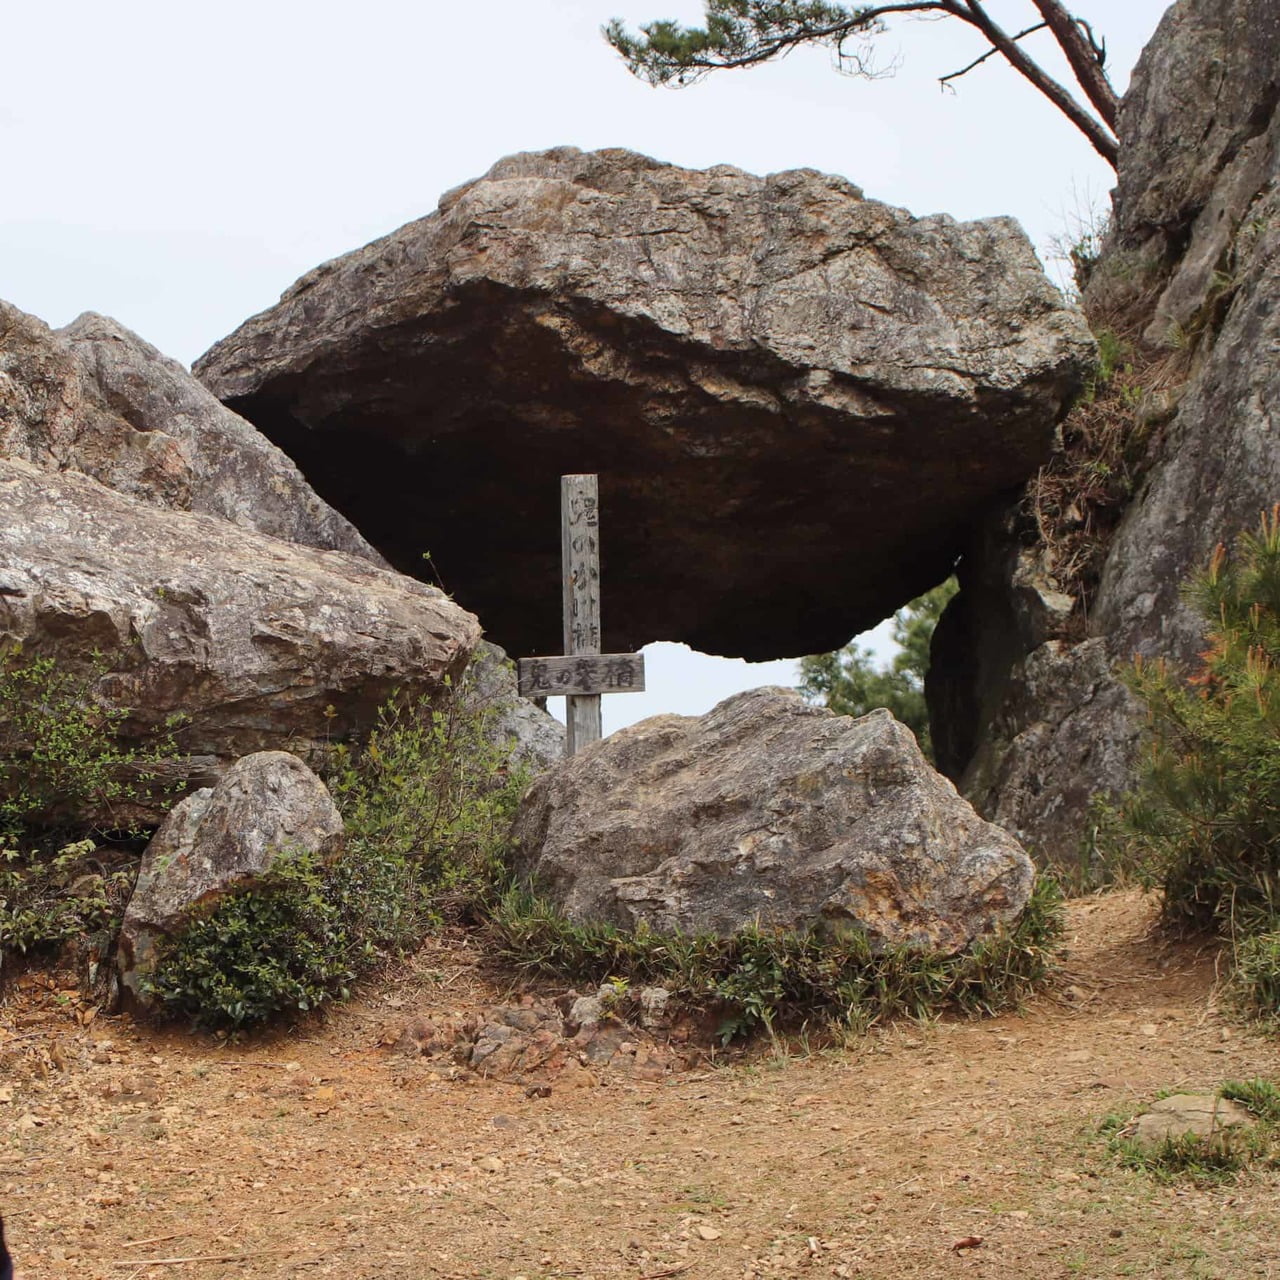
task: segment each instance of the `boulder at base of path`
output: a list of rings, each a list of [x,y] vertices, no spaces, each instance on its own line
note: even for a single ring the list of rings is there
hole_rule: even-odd
[[[1153,1150],[1170,1141],[1189,1136],[1201,1139],[1207,1143],[1225,1141],[1230,1130],[1254,1126],[1254,1116],[1240,1104],[1213,1094],[1176,1094],[1158,1100],[1134,1122],[1131,1140],[1146,1149]]]
[[[624,729],[538,778],[522,802],[513,833],[524,878],[577,922],[607,922],[630,930],[642,921],[655,931],[729,935],[753,923],[790,930],[818,927],[864,929],[876,948],[905,944],[952,954],[1023,911],[1035,879],[1031,860],[1011,836],[982,819],[925,760],[911,732],[882,710],[856,720],[808,705],[793,691],[763,688],[731,697],[701,718],[659,716]]]
[[[197,790],[178,804],[161,825],[145,851],[137,883],[123,918],[118,951],[122,987],[139,1006],[148,1004],[145,979],[153,963],[156,939],[176,934],[231,891],[252,884],[284,859],[307,853],[329,857],[339,850],[344,830],[342,818],[322,781],[300,759],[283,751],[263,751],[238,760],[215,787]]]

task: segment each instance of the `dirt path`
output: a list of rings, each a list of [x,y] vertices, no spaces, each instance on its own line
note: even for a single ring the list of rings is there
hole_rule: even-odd
[[[879,1031],[846,1048],[688,1073],[653,1084],[613,1081],[530,1099],[520,1085],[464,1078],[396,1057],[377,1045],[384,1028],[420,1010],[456,1010],[491,999],[463,959],[426,955],[400,986],[375,993],[318,1029],[241,1050],[138,1029],[122,1018],[78,1028],[69,996],[28,986],[0,1008],[0,1196],[22,1280],[328,1276],[390,1280],[430,1277],[875,1277],[1280,1277],[1280,1175],[1262,1175],[1225,1189],[1165,1188],[1113,1166],[1095,1128],[1108,1112],[1129,1112],[1163,1087],[1212,1087],[1229,1077],[1280,1076],[1280,1046],[1235,1029],[1214,1011],[1212,958],[1158,947],[1148,936],[1151,905],[1132,893],[1073,904],[1071,953],[1064,983],[1017,1016]]]

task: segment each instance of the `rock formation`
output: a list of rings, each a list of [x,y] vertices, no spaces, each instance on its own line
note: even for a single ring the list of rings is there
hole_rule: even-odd
[[[292,462],[250,424],[226,409],[185,369],[109,318],[87,313],[59,332],[0,300],[0,457],[19,459],[50,472],[78,471],[132,498],[159,507],[213,516],[290,542],[347,552],[386,565],[345,518],[319,500]]]
[[[377,706],[395,689],[430,695],[462,670],[479,638],[479,623],[436,589],[351,555],[281,541],[211,516],[162,509],[124,496],[81,474],[45,471],[22,461],[0,461],[0,651],[19,643],[27,653],[54,656],[66,669],[91,669],[94,650],[104,654],[110,670],[97,682],[97,696],[131,712],[121,729],[125,742],[147,742],[178,712],[185,718],[175,737],[197,771],[223,767],[241,756],[289,743],[300,755],[371,726]]]
[[[559,652],[558,475],[592,470],[601,476],[605,649],[623,651],[657,639],[683,640],[702,650],[762,659],[834,648],[948,574],[977,512],[1036,469],[1093,348],[1083,322],[1048,283],[1023,232],[1008,218],[960,224],[943,215],[919,218],[867,199],[848,181],[803,170],[758,178],[725,166],[694,173],[626,152],[558,150],[512,157],[442,199],[438,212],[312,272],[196,364],[201,379],[296,458],[314,484],[401,570],[422,575],[424,552],[462,603],[480,613],[495,640],[517,654]]]
[[[883,710],[856,720],[810,706],[790,690],[762,689],[734,696],[700,718],[659,715],[593,745],[537,779],[522,803],[513,834],[523,874],[574,920],[608,922],[629,929],[643,921],[654,930],[728,935],[755,921],[766,927],[864,929],[875,947],[906,944],[953,953],[1023,910],[1034,878],[1030,861],[1011,836],[980,818],[924,760],[912,734]]]
[[[1119,171],[1110,233],[1087,285],[1085,307],[1096,327],[1116,329],[1150,358],[1164,361],[1167,387],[1142,412],[1158,415],[1144,479],[1120,522],[1087,613],[1061,591],[1052,555],[1014,511],[995,516],[974,540],[961,568],[962,590],[937,629],[929,691],[939,762],[985,815],[998,821],[1047,861],[1074,862],[1086,829],[1090,797],[1124,790],[1132,783],[1143,721],[1142,709],[1114,677],[1114,666],[1138,653],[1190,664],[1202,644],[1202,625],[1179,597],[1180,586],[1221,541],[1229,542],[1280,497],[1280,444],[1272,406],[1280,399],[1280,311],[1280,200],[1275,183],[1280,145],[1280,14],[1269,0],[1182,0],[1170,9],[1139,62],[1121,109]]]
[[[297,757],[282,751],[258,752],[234,763],[215,788],[198,789],[180,802],[167,816],[147,846],[137,880],[120,928],[118,959],[122,985],[138,1004],[147,1005],[146,978],[153,965],[155,945],[160,938],[175,935],[232,890],[250,886],[284,859],[310,853],[328,858],[340,850],[344,824],[323,782]]]
[[[560,761],[566,753],[566,727],[533,702],[518,695],[516,675],[507,654],[497,646],[483,640],[475,650],[469,672],[481,703],[498,708],[489,729],[494,742],[511,748],[511,760],[536,774]]]

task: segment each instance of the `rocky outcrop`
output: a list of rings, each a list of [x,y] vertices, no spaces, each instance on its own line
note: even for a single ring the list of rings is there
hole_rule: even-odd
[[[1280,155],[1280,15],[1268,0],[1183,0],[1171,8],[1137,66],[1120,115],[1121,152],[1111,232],[1085,290],[1086,309],[1096,326],[1117,329],[1163,367],[1165,426],[1155,434],[1144,477],[1111,541],[1095,596],[1087,609],[1036,605],[1030,584],[1053,596],[1051,555],[1017,519],[1003,519],[1003,535],[979,538],[961,568],[962,591],[937,632],[930,698],[934,719],[944,721],[938,760],[984,814],[1003,822],[1046,861],[1074,862],[1087,831],[1089,798],[1126,790],[1132,783],[1144,713],[1109,671],[1138,654],[1190,665],[1203,645],[1203,624],[1180,598],[1180,587],[1220,542],[1229,542],[1280,497],[1280,447],[1273,407],[1280,399],[1280,311],[1280,201],[1275,182]]]
[[[297,757],[283,751],[266,751],[236,761],[215,788],[197,790],[180,802],[167,816],[147,846],[119,934],[118,959],[122,986],[138,1005],[148,1004],[146,980],[153,967],[156,942],[161,938],[173,936],[232,891],[251,886],[283,860],[307,854],[329,858],[339,851],[344,831],[343,820],[322,781]]]
[[[642,922],[654,930],[729,935],[752,923],[786,929],[864,930],[875,948],[905,944],[953,953],[1022,911],[1032,887],[1032,863],[1010,835],[981,819],[925,761],[911,733],[883,710],[856,720],[810,706],[790,690],[761,689],[731,697],[702,718],[659,716],[634,725],[579,753],[537,780],[521,804],[513,836],[522,873],[574,920],[608,922],[631,930]]]
[[[242,527],[304,545],[340,550],[386,565],[350,523],[317,497],[292,462],[246,421],[229,411],[183,368],[110,318],[87,313],[57,333],[35,318],[0,301],[0,456],[21,460],[51,472],[78,471],[125,495],[155,506],[219,517]]]
[[[158,508],[122,495],[81,474],[47,472],[22,461],[0,461],[0,652],[18,643],[26,654],[54,656],[65,670],[97,670],[96,650],[108,667],[96,684],[97,697],[130,713],[119,729],[125,743],[150,741],[178,713],[184,719],[175,736],[181,750],[220,768],[246,754],[285,745],[304,756],[371,726],[377,706],[396,689],[429,696],[443,689],[446,677],[459,676],[479,638],[479,623],[436,589],[346,554],[279,541],[220,519]]]
[[[436,213],[312,272],[197,363],[199,377],[297,459],[313,482],[402,571],[420,573],[427,550],[447,585],[506,649],[522,654],[559,652],[558,475],[599,472],[603,516],[604,648],[621,652],[663,638],[708,651],[762,659],[832,649],[947,575],[977,512],[1036,468],[1093,347],[1080,317],[1048,283],[1023,232],[1008,218],[960,224],[943,215],[920,218],[868,199],[846,180],[803,170],[759,178],[725,166],[694,173],[623,151],[558,150],[503,159],[485,176],[444,196]]]
[[[519,697],[515,672],[507,654],[495,645],[483,640],[475,651],[468,675],[479,703],[495,710],[487,725],[492,742],[509,749],[512,762],[537,774],[564,758],[566,746],[566,727],[532,701]]]

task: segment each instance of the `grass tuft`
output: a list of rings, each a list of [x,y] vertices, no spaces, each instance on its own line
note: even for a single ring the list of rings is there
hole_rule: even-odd
[[[751,927],[727,938],[656,933],[642,925],[632,934],[604,924],[573,924],[548,903],[516,888],[510,889],[495,904],[488,925],[503,957],[524,969],[597,984],[621,978],[632,984],[661,984],[689,1003],[721,1010],[721,1040],[821,1015],[834,1024],[863,1029],[897,1016],[930,1018],[945,1010],[992,1014],[1011,1007],[1050,975],[1063,924],[1060,893],[1054,880],[1041,876],[1020,919],[958,955],[935,955],[904,947],[875,952],[862,932],[828,936],[815,932],[797,933]]]

